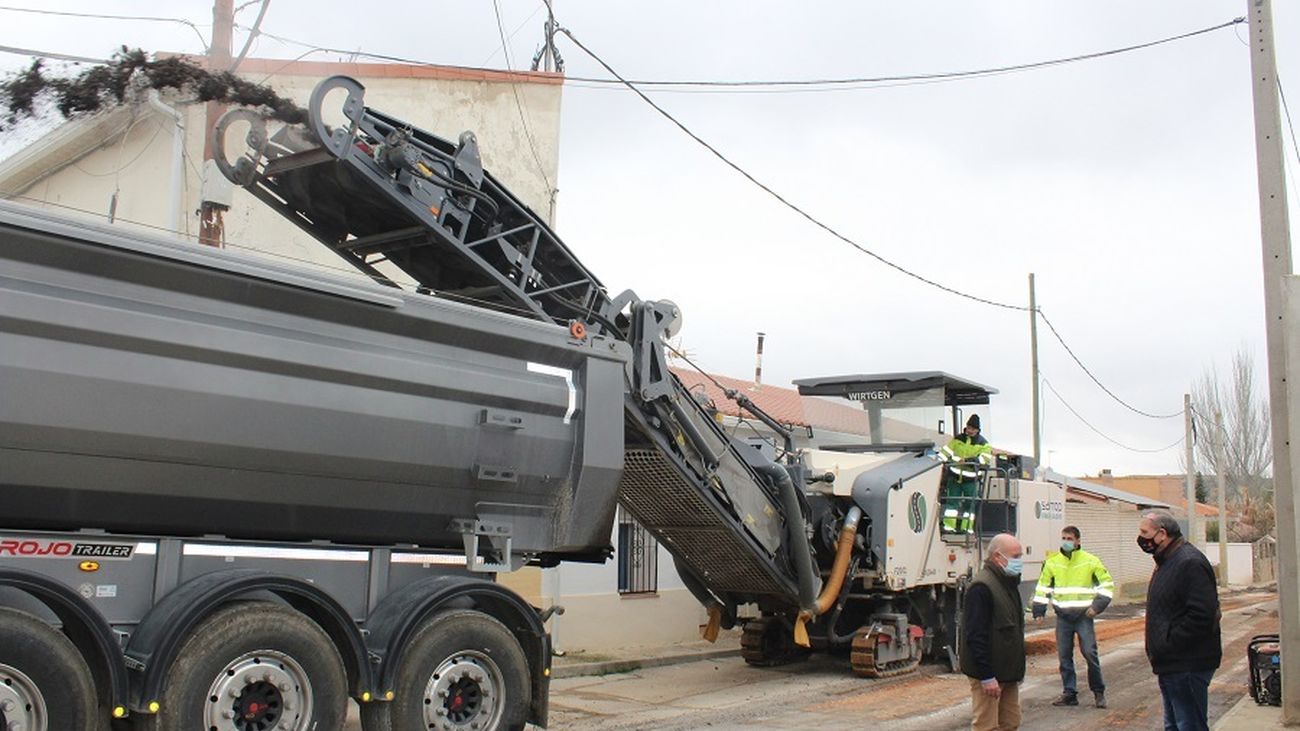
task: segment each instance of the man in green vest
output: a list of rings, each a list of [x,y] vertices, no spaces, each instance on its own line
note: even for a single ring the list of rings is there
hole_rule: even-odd
[[[1060,551],[1049,556],[1040,575],[1033,602],[1033,614],[1036,621],[1041,620],[1050,604],[1056,612],[1056,640],[1063,691],[1062,696],[1053,702],[1054,706],[1078,706],[1074,658],[1074,635],[1078,635],[1080,648],[1086,662],[1089,688],[1094,694],[1096,708],[1106,708],[1105,687],[1101,671],[1093,618],[1108,606],[1113,597],[1114,581],[1100,560],[1081,548],[1081,534],[1076,526],[1067,526],[1062,530]]]
[[[1025,677],[1026,661],[1024,638],[1025,606],[1018,589],[1023,566],[1023,547],[1014,535],[998,534],[990,541],[984,566],[973,578],[966,592],[961,628],[960,669],[969,677],[972,697],[972,731],[1014,731],[1020,724],[1019,685]]]
[[[981,433],[981,422],[978,414],[971,414],[963,431],[937,453],[941,460],[948,463],[946,479],[942,497],[943,516],[941,522],[943,533],[969,534],[974,529],[974,511],[979,492],[979,478],[981,473],[974,465],[989,466],[993,464],[992,448]]]

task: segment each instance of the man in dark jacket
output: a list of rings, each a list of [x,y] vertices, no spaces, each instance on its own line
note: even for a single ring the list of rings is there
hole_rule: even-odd
[[[1025,678],[1026,662],[1024,636],[1025,606],[1018,589],[1023,566],[1023,547],[1013,535],[999,534],[990,541],[984,566],[973,578],[966,592],[960,651],[960,669],[969,677],[972,695],[973,731],[1014,731],[1020,724],[1019,684]]]
[[[1221,661],[1220,609],[1214,572],[1205,556],[1182,537],[1179,525],[1169,513],[1154,512],[1146,515],[1140,523],[1137,541],[1142,550],[1154,556],[1156,567],[1149,584],[1146,614],[1146,652],[1162,693],[1165,731],[1208,731],[1208,686]]]

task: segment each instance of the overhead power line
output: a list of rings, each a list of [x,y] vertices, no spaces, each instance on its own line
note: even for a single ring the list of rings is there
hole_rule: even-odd
[[[52,16],[113,20],[175,23],[185,25],[193,30],[199,38],[201,44],[206,51],[208,43],[200,31],[197,24],[187,19],[171,17],[87,13],[6,6],[0,6],[0,11],[16,12]]]
[[[539,154],[529,125],[528,116],[519,92],[518,85],[512,81],[510,85],[515,103],[531,153],[544,182],[548,198],[553,200],[551,197],[554,191]],[[509,43],[501,13],[499,0],[492,0],[495,17],[507,70],[513,72],[513,65],[510,58]]]
[[[1167,414],[1157,414],[1145,411],[1130,404],[1116,394],[1099,380],[1093,373],[1081,360],[1063,338],[1052,322],[1040,308],[1038,314],[1056,339],[1074,361],[1097,386],[1114,400],[1133,412],[1146,417],[1156,419],[1168,419],[1182,416],[1183,412],[1181,410]]]
[[[608,85],[632,85],[662,89],[697,87],[716,89],[737,89],[771,87],[793,89],[805,87],[866,86],[878,84],[896,85],[909,82],[930,82],[959,80],[1033,70],[1097,59],[1128,53],[1188,39],[1245,23],[1246,17],[1238,17],[1229,21],[1187,32],[1150,41],[1097,52],[1019,64],[970,70],[905,74],[884,76],[785,80],[663,80],[611,79],[568,76],[565,80]]]
[[[1181,435],[1178,440],[1164,447],[1153,449],[1136,448],[1119,441],[1103,432],[1088,421],[1064,399],[1044,375],[1041,380],[1060,402],[1068,410],[1082,423],[1095,433],[1115,445],[1131,452],[1152,454],[1166,451],[1180,445],[1186,437]]]
[[[936,281],[896,263],[854,241],[792,202],[758,179],[706,141],[652,100],[633,83],[625,79],[606,62],[577,39],[568,29],[562,27],[557,30],[568,36],[573,43],[645,102],[689,137],[750,182],[789,209],[854,249],[907,276],[930,286],[960,297],[991,306],[1016,311],[1028,311],[1025,306],[1001,302],[964,292]]]
[[[106,59],[93,58],[25,48],[0,45],[0,52],[50,59],[82,63],[94,63],[98,64],[109,63]]]

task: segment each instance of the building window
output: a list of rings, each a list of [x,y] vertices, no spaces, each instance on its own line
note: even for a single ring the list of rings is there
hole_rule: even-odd
[[[620,594],[641,594],[657,592],[657,573],[658,543],[645,528],[620,508],[619,512],[617,556],[618,566],[618,590]]]

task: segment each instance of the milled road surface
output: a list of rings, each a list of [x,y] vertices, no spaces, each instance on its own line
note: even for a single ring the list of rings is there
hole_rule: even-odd
[[[969,727],[969,684],[963,676],[943,672],[938,666],[923,666],[916,674],[894,679],[866,680],[853,677],[844,658],[816,657],[806,662],[777,669],[750,668],[737,658],[696,662],[618,675],[561,679],[552,682],[550,728],[563,730],[612,729],[766,729],[817,728],[821,731],[854,730],[887,722],[891,731],[959,730]],[[1103,673],[1107,682],[1109,709],[1093,709],[1081,657],[1075,656],[1083,688],[1080,707],[1061,709],[1049,705],[1061,692],[1055,652],[1030,657],[1028,676],[1022,688],[1023,728],[1029,731],[1082,731],[1100,728],[1161,728],[1162,708],[1158,688],[1144,654],[1141,622],[1128,622],[1135,630],[1101,642]],[[1210,688],[1210,719],[1212,724],[1248,691],[1244,648],[1252,635],[1277,631],[1276,595],[1253,594],[1230,598],[1223,619],[1224,663]]]

